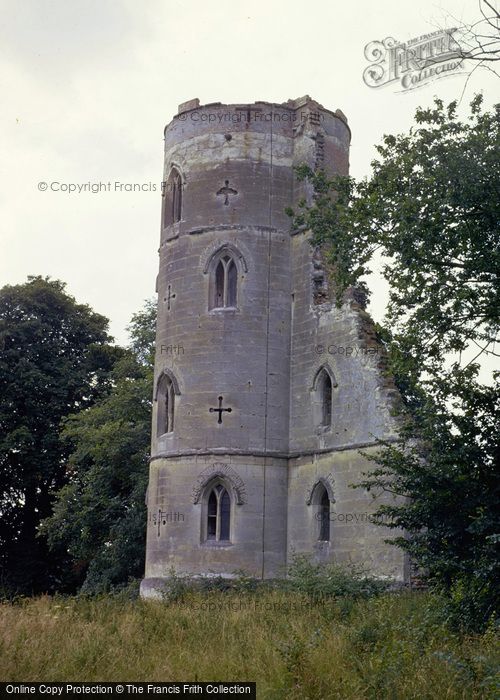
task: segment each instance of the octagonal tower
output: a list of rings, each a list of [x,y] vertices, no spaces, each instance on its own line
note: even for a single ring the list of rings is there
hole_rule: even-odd
[[[355,302],[337,310],[329,298],[327,277],[304,231],[293,232],[284,209],[311,195],[306,184],[297,182],[293,168],[302,163],[334,173],[348,174],[349,128],[343,113],[329,111],[307,96],[284,104],[200,105],[198,99],[184,104],[165,130],[165,142],[159,275],[157,279],[158,311],[148,512],[146,576],[141,589],[144,596],[154,595],[169,571],[230,576],[239,569],[259,578],[283,576],[291,547],[326,558],[366,560],[366,534],[354,530],[335,533],[329,513],[345,490],[349,469],[341,457],[337,476],[333,476],[335,457],[362,442],[373,443],[372,430],[380,437],[394,436],[386,391],[379,380],[377,359],[367,365],[365,356],[343,376],[336,359],[320,357],[315,347],[332,339],[358,338],[364,312]],[[359,375],[373,385],[374,396],[354,412],[335,410],[347,395],[355,405]],[[398,575],[402,561],[386,553],[392,574]],[[358,429],[343,430],[343,422],[358,418]],[[385,532],[368,536],[380,548]]]

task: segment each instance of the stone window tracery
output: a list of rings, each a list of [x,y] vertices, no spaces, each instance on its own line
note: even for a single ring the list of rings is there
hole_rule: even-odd
[[[207,504],[206,529],[206,541],[226,542],[230,541],[231,498],[228,491],[223,484],[219,482],[211,488],[208,495]]]

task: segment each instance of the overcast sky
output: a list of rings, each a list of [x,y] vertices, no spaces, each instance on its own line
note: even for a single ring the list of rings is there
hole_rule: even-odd
[[[358,178],[369,174],[375,146],[384,134],[402,132],[410,127],[416,106],[430,104],[436,95],[448,102],[460,96],[466,81],[465,74],[438,79],[417,90],[402,93],[396,84],[370,90],[362,80],[365,44],[390,36],[403,42],[457,22],[452,19],[473,21],[479,14],[476,0],[405,1],[401,0],[317,0],[312,3],[275,0],[230,1],[124,0],[0,0],[0,65],[2,149],[0,155],[0,285],[22,283],[32,273],[64,280],[70,293],[110,319],[112,333],[119,342],[127,341],[125,329],[131,316],[154,291],[158,262],[163,130],[182,102],[198,96],[201,102],[280,102],[308,94],[329,109],[339,108],[347,115],[352,131],[351,174]],[[69,193],[37,190],[39,181],[69,183],[101,182],[156,183],[157,192]],[[480,69],[472,75],[461,104],[464,110],[475,92],[484,91],[488,106],[499,96],[499,79]],[[371,313],[379,320],[383,315],[385,297],[383,285],[375,278]]]

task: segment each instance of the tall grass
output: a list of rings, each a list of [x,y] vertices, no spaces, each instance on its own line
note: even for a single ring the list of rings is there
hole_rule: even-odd
[[[457,637],[446,628],[431,595],[413,593],[385,594],[371,598],[338,598],[317,601],[306,594],[279,590],[257,591],[185,591],[169,602],[145,602],[122,595],[90,599],[42,597],[0,604],[0,679],[11,681],[140,681],[256,680],[259,699],[344,699],[402,700],[495,698],[500,689],[494,675],[495,654],[499,652],[493,628],[479,636]]]

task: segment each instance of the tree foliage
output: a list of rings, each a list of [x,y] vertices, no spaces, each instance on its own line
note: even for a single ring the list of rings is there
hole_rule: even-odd
[[[53,492],[64,484],[66,477],[66,461],[70,448],[61,438],[60,421],[70,413],[85,410],[108,391],[110,384],[110,371],[121,351],[109,345],[111,340],[107,332],[108,320],[85,305],[79,304],[65,292],[65,285],[60,281],[31,276],[25,284],[4,287],[0,292],[0,559],[2,585],[10,590],[26,592],[48,590],[63,586],[67,579],[65,554],[58,550],[49,554],[45,538],[37,537],[39,522],[50,514],[53,502]]]
[[[148,302],[141,313],[134,315],[130,326],[131,344],[112,372],[113,387],[109,394],[88,409],[68,417],[63,434],[68,443],[74,446],[67,463],[68,483],[58,492],[53,514],[43,524],[43,530],[53,548],[63,547],[83,577],[83,591],[94,593],[108,590],[143,574],[146,524],[145,493],[147,487],[156,308],[152,302]]]

